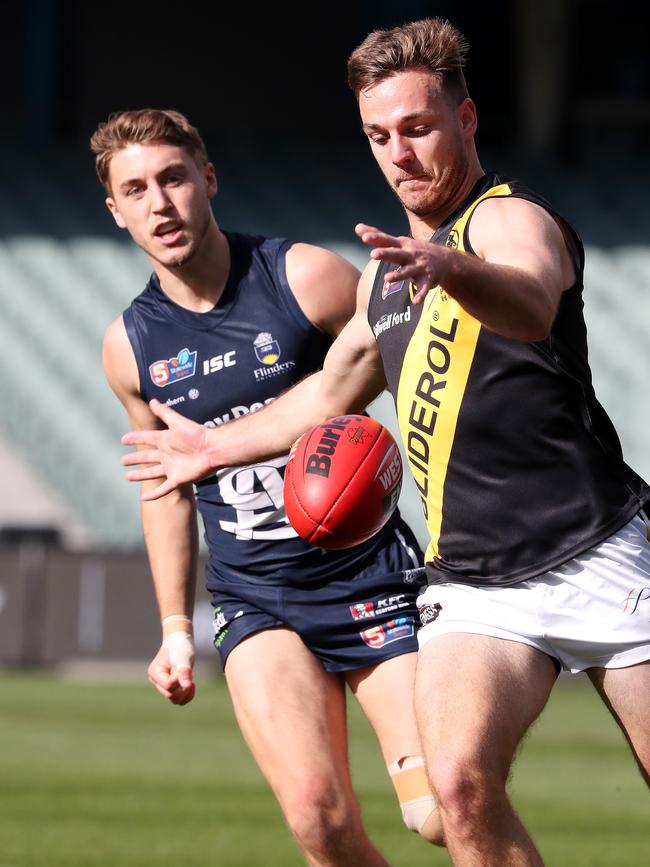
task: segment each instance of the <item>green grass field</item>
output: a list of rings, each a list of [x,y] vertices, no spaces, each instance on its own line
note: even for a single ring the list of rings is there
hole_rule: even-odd
[[[0,679],[0,867],[252,867],[289,867],[303,863],[286,829],[278,809],[239,736],[223,681],[204,681],[194,702],[183,709],[169,706],[148,686],[73,683],[44,676],[4,673]],[[619,732],[590,688],[581,681],[575,686],[560,685],[544,715],[525,744],[513,777],[511,792],[549,867],[636,867],[650,863],[650,799]],[[352,769],[370,834],[394,867],[449,864],[445,851],[431,849],[404,829],[371,732],[355,705],[350,709]]]

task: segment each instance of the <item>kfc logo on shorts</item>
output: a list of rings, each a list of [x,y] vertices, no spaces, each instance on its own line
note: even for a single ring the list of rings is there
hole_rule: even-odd
[[[354,605],[349,606],[352,617],[356,620],[361,619],[370,618],[375,616],[374,606],[371,601],[367,601],[353,604]]]
[[[409,602],[405,598],[405,594],[399,594],[397,595],[383,598],[378,600],[377,605],[377,614],[380,615],[390,613],[409,606]]]
[[[177,355],[168,359],[159,360],[149,365],[149,372],[152,382],[159,387],[164,387],[168,385],[190,377],[194,375],[196,369],[197,351],[191,351],[187,348],[182,348]]]
[[[430,623],[436,621],[443,606],[439,603],[435,603],[433,604],[426,604],[418,608],[420,619],[422,626],[425,626]]]

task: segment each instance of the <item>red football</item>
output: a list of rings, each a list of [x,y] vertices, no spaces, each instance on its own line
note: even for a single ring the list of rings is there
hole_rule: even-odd
[[[389,431],[374,419],[359,414],[333,418],[309,430],[294,445],[285,471],[284,496],[286,514],[299,535],[313,545],[328,549],[346,548],[367,540],[385,524],[395,509],[400,493],[402,477],[402,461],[398,446]]]

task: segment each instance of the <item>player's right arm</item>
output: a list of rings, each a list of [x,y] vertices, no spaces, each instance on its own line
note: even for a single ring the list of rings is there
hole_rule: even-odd
[[[163,629],[163,644],[148,668],[149,679],[159,692],[174,704],[185,704],[193,698],[195,690],[192,673],[193,663],[192,617],[195,592],[198,542],[194,492],[192,485],[180,485],[169,497],[154,501],[142,500],[141,507],[143,531]],[[110,386],[127,411],[132,430],[142,430],[161,425],[139,393],[139,377],[135,357],[121,316],[107,328],[103,345],[103,366]],[[151,482],[142,481],[143,494],[153,486]]]
[[[129,480],[151,483],[143,492],[142,498],[146,501],[162,497],[179,486],[202,478],[221,467],[253,463],[269,457],[286,454],[292,444],[304,431],[329,418],[363,410],[385,387],[384,371],[377,345],[367,320],[367,306],[377,263],[372,261],[363,273],[358,287],[356,312],[331,345],[322,369],[303,380],[264,409],[214,429],[207,429],[186,419],[163,404],[152,402],[151,407],[156,416],[168,426],[166,430],[138,430],[124,436],[123,443],[140,446],[141,450],[125,456],[122,461],[126,466],[143,465],[127,474]]]

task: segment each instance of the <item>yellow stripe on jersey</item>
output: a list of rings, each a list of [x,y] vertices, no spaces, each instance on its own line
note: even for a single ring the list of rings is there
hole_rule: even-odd
[[[482,324],[467,312],[438,285],[430,291],[425,300],[419,321],[407,347],[399,381],[396,402],[398,420],[412,474],[421,496],[430,539],[425,557],[427,561],[440,557],[439,545],[444,509],[444,487],[459,415]],[[512,194],[510,188],[504,184],[490,190],[474,202],[455,224],[450,233],[459,252],[465,252],[463,240],[466,224],[478,203],[489,196]]]

